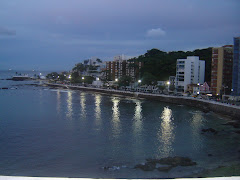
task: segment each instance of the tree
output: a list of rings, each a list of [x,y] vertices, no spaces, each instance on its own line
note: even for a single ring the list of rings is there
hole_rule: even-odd
[[[144,73],[144,74],[142,78],[142,84],[151,85],[156,85],[157,83],[156,77],[150,73],[148,72]]]
[[[184,59],[188,57],[186,56],[199,56],[200,59],[205,61],[206,66],[205,71],[205,81],[209,82],[211,79],[211,70],[212,48],[210,47],[211,48],[201,49],[197,49],[193,51],[186,51],[188,52],[180,51],[176,51],[166,52],[156,49],[155,48],[147,51],[148,52],[143,55],[138,56],[140,57],[130,59],[129,61],[134,62],[143,62],[143,66],[140,70],[140,74],[142,75],[146,73],[150,73],[154,76],[155,76],[157,80],[162,81],[167,81],[170,75],[171,76],[175,76],[176,72],[176,63],[177,59]]]
[[[96,79],[94,77],[90,76],[86,76],[85,75],[84,80],[81,81],[87,84],[92,84],[92,82]]]
[[[98,58],[95,60],[99,63],[102,63],[102,60]]]
[[[162,93],[165,88],[166,90],[166,86],[160,85],[162,86],[158,86],[158,88],[161,92]]]
[[[53,72],[46,75],[47,80],[48,79],[54,79],[58,78],[59,74],[57,72]]]
[[[170,85],[169,88],[170,91],[174,91],[175,90],[175,86],[174,85]]]
[[[118,81],[118,85],[121,86],[129,86],[129,85],[132,80],[133,79],[129,76],[122,76]]]
[[[85,66],[81,63],[77,63],[79,64],[76,64],[74,68],[71,70],[74,72],[82,72],[86,71],[86,66]]]

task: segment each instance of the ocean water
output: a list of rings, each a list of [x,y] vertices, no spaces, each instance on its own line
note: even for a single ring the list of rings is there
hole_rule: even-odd
[[[8,87],[8,90],[0,89],[0,175],[69,177],[98,178],[152,178],[185,177],[202,170],[235,163],[239,163],[240,138],[233,127],[222,125],[231,119],[210,112],[206,113],[194,108],[141,99],[135,99],[127,97],[109,96],[97,93],[52,88],[32,85],[40,83],[36,81],[14,81],[0,80],[0,87]],[[178,156],[189,157],[198,164],[190,167],[177,167],[167,172],[160,172],[156,170],[149,172],[145,172],[139,169],[134,169],[135,164],[144,163],[146,158],[161,158],[171,156]],[[216,135],[209,133],[202,134],[202,128],[214,128],[220,132]],[[0,79],[12,76],[13,72],[1,71]],[[111,167],[107,171],[102,167]]]

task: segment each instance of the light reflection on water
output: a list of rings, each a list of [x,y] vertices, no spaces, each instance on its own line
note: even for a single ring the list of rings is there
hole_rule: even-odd
[[[67,94],[67,110],[66,114],[67,118],[70,118],[68,119],[72,120],[73,108],[72,98],[73,92],[72,91],[68,91]]]
[[[57,108],[56,106],[57,110],[57,113],[60,114],[61,110],[61,95],[60,90],[57,90]]]
[[[100,126],[101,124],[101,102],[102,98],[101,95],[97,94],[95,96],[95,116],[96,120],[95,118],[96,122],[96,125]]]
[[[193,143],[193,147],[196,149],[200,149],[202,146],[201,140],[202,142],[201,134],[199,132],[201,131],[203,124],[204,118],[201,112],[198,112],[194,114],[193,115],[191,123],[192,135],[192,136],[194,140]]]
[[[137,101],[135,106],[134,121],[133,125],[134,129],[133,127],[134,135],[137,137],[139,137],[140,133],[141,135],[142,127],[142,108],[141,104],[143,104],[139,101]]]
[[[85,93],[81,93],[80,98],[81,113],[82,114],[80,114],[83,120],[86,118],[86,94]]]
[[[162,156],[166,157],[170,156],[173,151],[172,142],[173,144],[175,136],[173,131],[174,131],[173,121],[172,110],[168,107],[164,107],[164,109],[161,116],[162,122],[161,121],[161,126],[158,132],[158,138],[161,143],[160,143],[161,145],[158,150],[161,152],[159,152]]]
[[[114,137],[116,138],[120,135],[121,131],[120,121],[120,117],[119,104],[120,100],[118,98],[114,97],[112,99],[113,106],[112,109],[112,128],[113,132],[112,132]]]

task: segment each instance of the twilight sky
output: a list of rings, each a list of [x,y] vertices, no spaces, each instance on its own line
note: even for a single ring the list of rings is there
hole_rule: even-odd
[[[98,57],[103,60],[112,60],[114,55],[124,54],[128,56],[137,56],[146,53],[147,50],[155,48],[166,51],[180,50],[184,51],[223,45],[228,44],[233,44],[233,37],[240,36],[240,0],[121,0],[0,0],[0,69],[29,70],[70,70],[77,63],[92,57]]]

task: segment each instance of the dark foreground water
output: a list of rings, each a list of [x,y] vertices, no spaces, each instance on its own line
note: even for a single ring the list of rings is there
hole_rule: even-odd
[[[206,168],[213,168],[218,166],[231,164],[239,162],[240,138],[238,134],[233,133],[233,127],[221,125],[230,120],[213,113],[206,113],[194,108],[140,99],[134,99],[122,97],[117,97],[71,90],[51,89],[47,87],[38,87],[27,85],[34,82],[17,82],[0,80],[0,87],[9,87],[13,89],[0,90],[0,175],[50,176],[61,177],[119,178],[153,178],[182,177],[196,173]],[[177,167],[168,172],[161,172],[157,171],[147,172],[132,168],[137,164],[145,162],[145,158],[162,158],[170,156],[183,156],[192,158],[199,165],[190,167]],[[216,135],[209,133],[201,134],[202,129],[211,127],[221,131]],[[104,170],[106,166],[115,168]],[[213,154],[209,158],[208,154]]]

